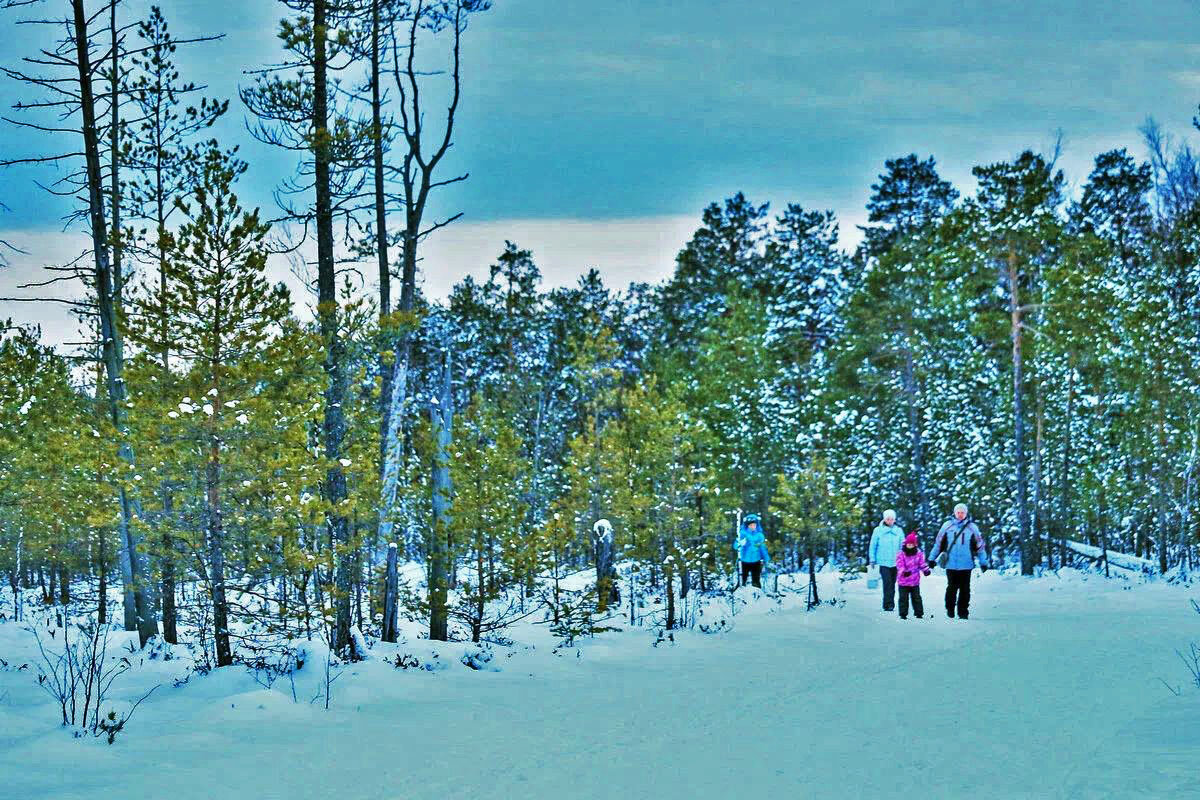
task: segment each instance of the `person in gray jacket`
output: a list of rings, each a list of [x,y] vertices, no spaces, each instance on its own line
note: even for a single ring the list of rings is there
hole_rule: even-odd
[[[883,588],[883,611],[893,611],[895,607],[895,590],[897,579],[896,557],[901,547],[905,532],[896,523],[896,512],[890,508],[884,512],[882,522],[874,529],[869,544],[868,565],[878,565]]]
[[[945,522],[939,531],[928,559],[930,564],[936,563],[945,568],[947,577],[945,600],[947,616],[954,619],[956,610],[960,619],[967,619],[969,614],[970,590],[970,581],[975,559],[979,560],[981,571],[988,571],[989,562],[984,543],[978,527],[970,517],[966,504],[955,505],[953,518]]]

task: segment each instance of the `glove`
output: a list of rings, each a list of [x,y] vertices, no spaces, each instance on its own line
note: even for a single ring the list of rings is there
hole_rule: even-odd
[[[928,568],[927,568],[923,571],[924,576],[930,576],[932,571]]]
[[[980,567],[981,573],[985,573],[991,568],[986,564],[981,564]]]

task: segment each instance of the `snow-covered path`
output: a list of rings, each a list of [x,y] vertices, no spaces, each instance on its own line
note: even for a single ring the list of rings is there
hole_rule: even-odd
[[[330,712],[261,688],[231,670],[170,690],[145,705],[116,746],[76,741],[57,731],[0,741],[0,784],[4,798],[92,798],[117,789],[121,798],[487,798],[706,798],[973,797],[1200,797],[1195,765],[1200,762],[1200,692],[1191,686],[1174,649],[1200,637],[1200,619],[1186,601],[1197,593],[1159,584],[1123,589],[1119,582],[1025,580],[990,574],[977,581],[971,621],[948,620],[939,612],[943,582],[936,576],[923,589],[933,619],[903,622],[878,612],[876,597],[858,582],[845,591],[845,607],[740,614],[734,632],[714,637],[683,633],[676,645],[652,648],[644,635],[603,636],[564,658],[541,653],[510,658],[500,673],[401,673],[379,661],[357,666],[336,685]],[[0,728],[23,714],[0,701]],[[1184,688],[1181,698],[1169,693],[1159,678]],[[0,673],[0,696],[16,676]]]

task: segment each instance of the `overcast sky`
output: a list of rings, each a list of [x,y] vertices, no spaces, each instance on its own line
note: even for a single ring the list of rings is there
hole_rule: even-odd
[[[835,3],[693,0],[495,0],[494,9],[474,20],[465,42],[463,107],[447,172],[470,171],[470,180],[442,194],[434,212],[464,212],[463,221],[437,233],[426,252],[425,289],[437,296],[466,274],[483,272],[508,238],[532,250],[550,285],[569,283],[589,266],[599,267],[611,285],[664,278],[706,204],[741,190],[757,201],[836,210],[848,245],[883,159],[913,152],[937,157],[944,175],[969,192],[972,165],[1011,158],[1024,148],[1047,149],[1060,129],[1065,137],[1064,167],[1075,184],[1085,178],[1095,153],[1120,145],[1142,154],[1138,127],[1151,115],[1177,135],[1188,135],[1200,93],[1200,4],[1186,0],[991,2],[846,0]],[[184,77],[209,84],[208,93],[236,98],[217,134],[240,145],[251,167],[239,191],[244,200],[274,214],[271,190],[294,167],[286,155],[251,141],[235,89],[251,81],[242,71],[279,59],[277,25],[284,8],[269,0],[161,1],[176,37],[223,31],[224,41],[180,50]],[[42,264],[70,259],[84,247],[78,233],[61,233],[64,206],[33,186],[54,178],[49,170],[15,169],[0,173],[0,236],[28,250],[0,274],[0,296],[20,294],[15,285],[39,276]],[[48,339],[70,339],[73,328],[60,308],[0,302],[0,317],[44,321]],[[14,26],[20,15],[10,11],[0,22],[6,66],[31,53],[44,29]],[[0,127],[0,153],[31,154],[55,145],[9,126]],[[0,103],[6,114],[22,90],[0,81]],[[273,269],[296,285],[282,260]],[[130,3],[131,17],[149,4]]]

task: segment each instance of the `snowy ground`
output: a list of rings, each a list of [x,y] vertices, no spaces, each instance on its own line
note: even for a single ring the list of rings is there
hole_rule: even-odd
[[[1200,695],[1175,651],[1200,638],[1200,618],[1189,604],[1197,589],[1070,576],[1031,580],[992,573],[976,579],[972,620],[901,620],[879,613],[877,596],[859,580],[840,586],[835,572],[822,577],[826,594],[846,601],[807,614],[793,595],[780,604],[760,598],[743,607],[728,633],[683,632],[655,647],[649,629],[606,634],[556,654],[545,626],[525,626],[511,635],[525,644],[495,651],[496,672],[470,670],[458,661],[471,645],[418,642],[376,648],[378,656],[406,653],[445,668],[397,670],[382,658],[350,666],[333,686],[331,708],[310,700],[323,689],[323,663],[316,649],[292,685],[285,677],[266,690],[242,668],[227,668],[173,687],[182,661],[140,663],[117,687],[125,699],[164,684],[140,709],[115,744],[75,739],[56,725],[56,711],[21,660],[32,662],[31,637],[12,622],[0,625],[0,738],[0,796],[11,799],[172,798],[398,798],[771,798],[912,796],[922,798],[1200,796]],[[944,582],[937,574],[923,587],[928,609],[938,610]]]

